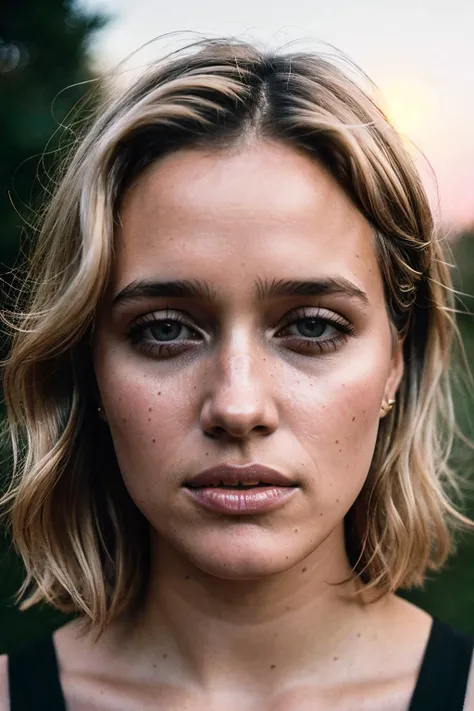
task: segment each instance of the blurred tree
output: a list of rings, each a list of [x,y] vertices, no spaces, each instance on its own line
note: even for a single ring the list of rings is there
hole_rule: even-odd
[[[10,268],[17,263],[24,226],[35,221],[34,215],[43,191],[42,185],[49,182],[48,175],[59,156],[51,152],[64,142],[65,129],[55,133],[68,114],[89,91],[89,85],[80,83],[93,78],[88,53],[88,43],[94,33],[105,25],[107,18],[101,15],[81,12],[74,0],[0,0],[0,260],[5,290],[9,290]],[[22,580],[22,568],[11,551],[8,537],[3,535],[0,539],[0,653],[42,633],[44,629],[56,625],[61,618],[55,612],[39,609],[20,614],[12,605],[12,596]],[[30,237],[34,231],[26,228],[25,236]],[[75,119],[87,117],[80,110]]]
[[[38,169],[40,157],[58,126],[89,88],[79,83],[92,78],[87,48],[92,34],[104,26],[106,19],[103,15],[81,13],[74,0],[20,0],[2,0],[0,7],[0,132],[1,146],[0,175],[0,262],[10,267],[17,258],[21,228],[31,220],[31,210],[36,205],[44,175],[53,160],[47,158],[43,168]],[[47,150],[54,150],[58,141],[53,139]]]

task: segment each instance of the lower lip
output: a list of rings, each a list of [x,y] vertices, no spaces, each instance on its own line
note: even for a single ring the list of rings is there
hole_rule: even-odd
[[[275,509],[287,502],[298,491],[298,487],[289,487],[269,486],[245,490],[229,489],[212,487],[194,488],[196,489],[186,488],[193,500],[207,509],[216,512],[238,515],[251,514],[270,511]]]

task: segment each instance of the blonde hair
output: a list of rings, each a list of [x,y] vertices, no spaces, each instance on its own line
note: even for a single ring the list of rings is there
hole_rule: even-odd
[[[32,262],[22,312],[18,308],[13,344],[5,369],[4,386],[14,457],[12,481],[2,501],[10,520],[14,542],[25,563],[27,575],[19,594],[24,609],[44,600],[62,610],[78,612],[100,629],[139,601],[147,578],[148,539],[146,521],[132,502],[121,479],[108,431],[98,423],[90,345],[95,312],[107,285],[113,257],[114,223],[124,190],[145,167],[167,153],[186,147],[226,148],[235,145],[250,133],[302,148],[324,164],[373,227],[389,316],[395,333],[404,340],[405,371],[393,410],[381,422],[372,464],[364,488],[346,518],[347,547],[355,574],[364,584],[382,594],[422,583],[427,569],[439,568],[450,549],[449,523],[467,522],[446,496],[455,481],[447,462],[455,427],[447,368],[455,329],[449,271],[435,235],[432,214],[419,176],[397,133],[367,93],[339,67],[321,54],[267,54],[243,42],[216,40],[195,44],[150,67],[133,85],[108,100],[75,151],[47,207]]]

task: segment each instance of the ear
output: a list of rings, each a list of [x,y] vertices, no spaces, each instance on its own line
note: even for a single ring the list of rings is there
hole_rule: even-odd
[[[388,405],[390,400],[395,401],[397,391],[404,373],[404,358],[403,347],[404,343],[403,339],[397,338],[393,347],[391,363],[386,383],[383,402],[381,406],[381,417],[385,417],[391,409]]]

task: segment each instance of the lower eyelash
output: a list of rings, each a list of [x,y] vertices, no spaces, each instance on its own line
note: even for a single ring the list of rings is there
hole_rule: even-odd
[[[175,355],[177,350],[182,350],[177,343],[158,343],[160,342],[153,343],[139,338],[134,342],[136,347],[140,352],[151,355],[165,357]],[[180,345],[183,342],[179,342]]]
[[[336,351],[338,346],[348,338],[349,334],[341,332],[336,337],[320,341],[314,339],[304,338],[299,339],[294,337],[291,338],[291,342],[301,350],[306,350],[314,353],[316,351],[320,353],[332,351]]]

